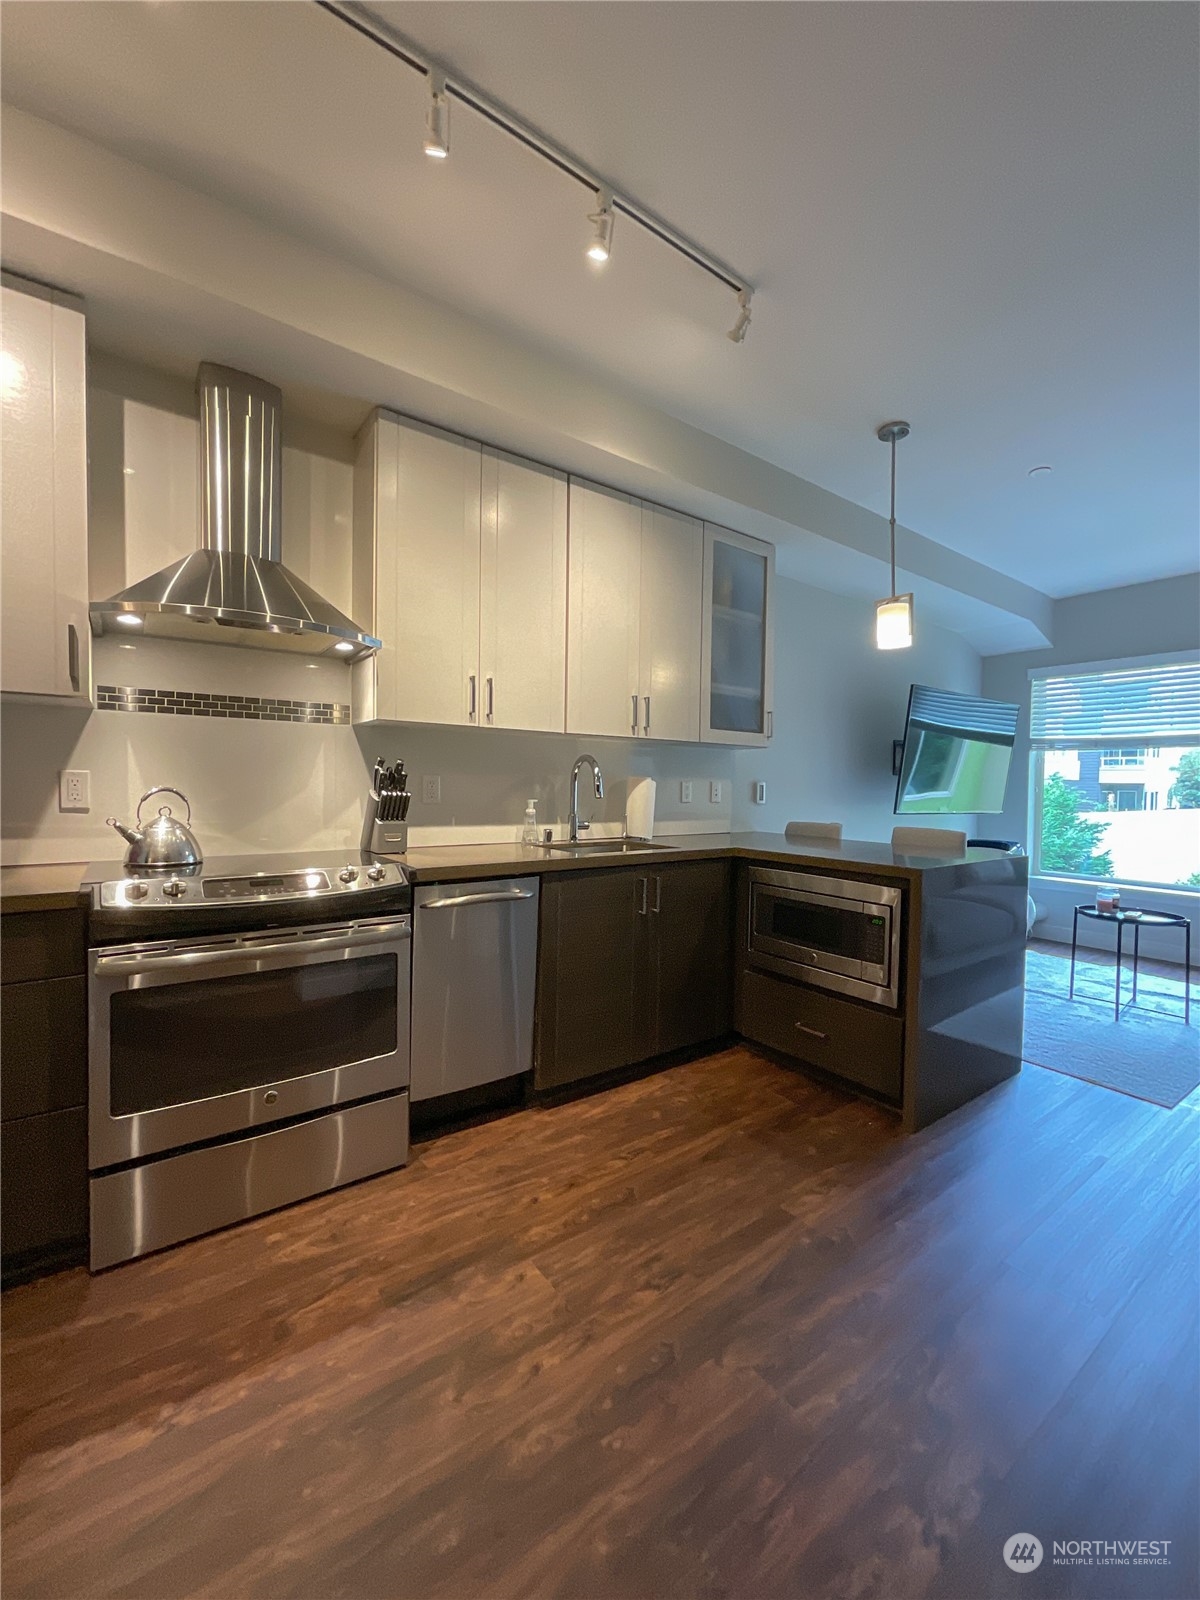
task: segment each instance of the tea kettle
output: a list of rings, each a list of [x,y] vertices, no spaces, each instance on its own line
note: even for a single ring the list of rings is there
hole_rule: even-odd
[[[196,865],[202,862],[202,850],[190,827],[175,818],[168,805],[161,805],[155,819],[144,827],[127,827],[111,815],[105,820],[129,843],[124,859],[126,867],[171,868]],[[175,793],[187,807],[187,823],[191,821],[190,803],[182,792],[171,786],[156,786],[143,795],[137,807],[136,820],[140,826],[142,806],[153,796],[160,793]]]

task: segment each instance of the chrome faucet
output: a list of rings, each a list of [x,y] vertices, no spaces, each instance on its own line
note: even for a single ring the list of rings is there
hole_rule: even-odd
[[[569,817],[568,840],[572,843],[578,843],[580,830],[586,831],[590,826],[590,821],[580,821],[578,795],[579,775],[583,765],[591,765],[594,777],[594,791],[597,798],[603,798],[604,794],[603,780],[600,767],[594,757],[585,753],[575,761],[571,774],[571,801]]]

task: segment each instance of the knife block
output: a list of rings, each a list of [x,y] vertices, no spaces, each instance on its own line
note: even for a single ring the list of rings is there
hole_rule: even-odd
[[[408,834],[407,822],[399,820],[381,821],[377,815],[377,803],[373,795],[368,798],[365,810],[360,848],[362,854],[387,856],[404,854],[407,848]]]
[[[408,839],[408,823],[397,821],[389,822],[376,822],[364,828],[363,841],[361,847],[363,853],[384,856],[402,855],[406,852]]]

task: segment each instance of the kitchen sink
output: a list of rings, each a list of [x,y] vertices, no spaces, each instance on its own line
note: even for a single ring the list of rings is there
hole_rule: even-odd
[[[630,839],[596,839],[572,843],[567,841],[544,843],[539,846],[544,850],[575,854],[610,854],[627,855],[671,851],[673,847],[669,845]]]

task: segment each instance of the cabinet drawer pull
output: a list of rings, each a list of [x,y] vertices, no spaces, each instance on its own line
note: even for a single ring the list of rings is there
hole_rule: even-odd
[[[773,736],[773,711],[768,710],[766,714],[766,734],[769,739]]]
[[[80,658],[78,630],[72,622],[68,627],[68,667],[70,683],[73,691],[78,693],[80,689]]]
[[[474,720],[476,716],[476,674],[471,674],[468,679],[469,691],[469,699],[468,714],[470,720]]]
[[[661,909],[661,876],[656,874],[654,877],[655,889],[655,899],[652,909],[655,914],[660,913]]]
[[[822,1041],[828,1042],[828,1034],[799,1022],[794,1025],[798,1031]]]
[[[631,697],[632,701],[632,731],[635,736],[638,732],[638,696],[635,692]]]
[[[645,712],[644,717],[644,731],[645,735],[650,735],[650,695],[644,697]]]
[[[637,914],[643,916],[647,915],[648,901],[648,878],[643,877],[638,880],[641,896],[641,903]]]
[[[492,675],[486,676],[486,711],[487,719],[489,723],[493,721],[494,711],[494,681]]]

